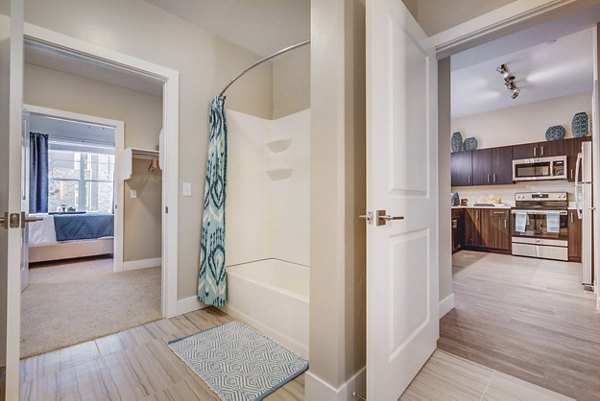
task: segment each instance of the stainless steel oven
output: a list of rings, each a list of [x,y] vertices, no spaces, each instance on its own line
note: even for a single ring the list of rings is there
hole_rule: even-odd
[[[511,210],[512,254],[517,255],[552,259],[563,260],[568,260],[568,195],[564,192],[556,193],[519,193],[515,195],[516,206]]]
[[[513,160],[513,181],[551,180],[562,179],[567,179],[567,156],[556,156],[554,157],[550,157],[527,159]]]

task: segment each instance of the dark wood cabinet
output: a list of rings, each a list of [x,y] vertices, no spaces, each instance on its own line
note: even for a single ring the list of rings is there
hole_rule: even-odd
[[[583,142],[592,140],[590,135],[585,137],[573,138],[565,139],[564,142],[565,146],[564,147],[567,158],[567,177],[568,181],[575,181],[576,166],[577,156],[581,151],[581,146]],[[579,175],[580,181],[582,172],[580,170]]]
[[[452,209],[451,220],[452,242],[452,253],[459,251],[463,247],[464,239],[464,209]]]
[[[481,214],[480,209],[476,208],[466,208],[464,214],[464,245],[467,247],[481,247],[481,235],[480,231],[481,223]]]
[[[561,155],[565,155],[565,145],[564,140],[558,140],[554,141],[548,141],[517,145],[513,145],[513,159],[516,160],[520,159],[537,158]]]
[[[526,159],[536,157],[535,154],[537,154],[536,147],[537,143],[533,143],[529,144],[525,144],[517,145],[512,146],[513,154],[513,160]]]
[[[582,228],[581,221],[578,217],[577,212],[578,211],[570,209],[568,212],[568,255],[569,261],[577,262],[581,262],[582,254]]]
[[[483,149],[481,150],[477,150],[472,152],[472,185],[488,185],[492,183],[492,149]]]
[[[466,152],[461,152],[452,154],[452,160],[451,185],[488,185],[512,183],[512,161],[513,157],[512,146],[507,147],[492,148]]]
[[[513,151],[513,146],[508,146],[506,147],[492,148],[491,172],[492,174],[492,184],[508,184],[513,183],[513,173],[512,169]]]
[[[485,248],[506,251],[510,251],[510,211],[507,209],[497,210],[499,209],[480,209],[481,233],[481,246]]]
[[[461,186],[472,185],[472,151],[466,151],[460,152],[452,153],[451,158],[451,186]]]

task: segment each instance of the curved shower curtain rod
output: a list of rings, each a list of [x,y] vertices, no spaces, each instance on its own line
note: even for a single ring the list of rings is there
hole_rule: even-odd
[[[287,52],[306,45],[310,44],[310,39],[302,42],[295,44],[280,50],[256,62],[245,69],[229,82],[220,93],[219,96],[223,96],[227,89],[247,72],[257,66],[278,56]]]

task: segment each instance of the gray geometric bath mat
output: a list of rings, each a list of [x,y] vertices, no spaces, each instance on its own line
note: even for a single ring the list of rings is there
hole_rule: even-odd
[[[179,358],[183,360],[223,401],[248,401],[261,400],[308,369],[308,361],[255,330],[239,322],[234,321],[176,340],[169,342],[169,346]]]

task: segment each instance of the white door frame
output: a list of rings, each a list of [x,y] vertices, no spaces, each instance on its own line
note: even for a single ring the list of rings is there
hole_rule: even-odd
[[[115,209],[113,259],[113,272],[123,272],[123,267],[124,209],[124,181],[119,177],[120,167],[122,162],[121,158],[123,153],[125,141],[125,123],[122,121],[110,119],[51,108],[32,105],[28,104],[23,104],[23,111],[32,114],[63,118],[67,120],[89,123],[110,127],[115,129],[115,155],[114,198]],[[165,301],[161,293],[161,306]]]
[[[178,226],[179,138],[179,72],[175,70],[156,64],[110,49],[105,48],[28,23],[24,23],[24,35],[26,40],[32,41],[107,65],[124,69],[142,75],[154,78],[163,82],[163,125],[165,141],[164,162],[165,169],[162,181],[162,224],[163,230],[161,259],[162,257],[162,316],[166,318],[175,317],[178,313],[177,309],[178,289],[177,283],[178,273]],[[15,334],[18,338],[20,333]]]

